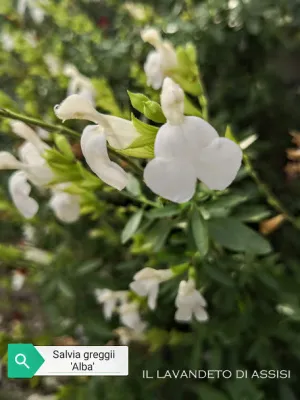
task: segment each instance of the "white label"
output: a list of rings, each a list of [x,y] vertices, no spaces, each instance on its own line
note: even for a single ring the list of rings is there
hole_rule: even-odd
[[[35,346],[45,361],[35,374],[35,376],[94,376],[98,375],[115,376],[119,375],[124,376],[128,375],[128,346]]]

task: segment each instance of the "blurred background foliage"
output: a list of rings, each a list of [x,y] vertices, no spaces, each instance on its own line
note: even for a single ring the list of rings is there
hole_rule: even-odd
[[[180,325],[174,321],[174,301],[179,280],[166,283],[161,290],[158,309],[152,314],[144,307],[143,312],[151,327],[144,343],[132,343],[130,350],[130,376],[125,378],[78,378],[59,381],[35,378],[17,385],[4,381],[0,399],[23,399],[33,392],[43,395],[53,393],[61,400],[81,399],[98,400],[156,399],[245,400],[297,400],[300,396],[297,374],[300,356],[299,324],[300,314],[299,294],[300,268],[299,230],[287,219],[275,229],[261,222],[280,213],[269,191],[276,195],[289,214],[297,216],[300,210],[300,187],[298,178],[291,179],[285,172],[287,147],[293,147],[289,132],[300,128],[299,99],[300,77],[300,0],[208,0],[121,2],[114,0],[49,0],[42,3],[46,18],[38,25],[28,10],[23,18],[17,13],[18,1],[2,0],[0,6],[1,43],[0,60],[0,106],[57,124],[52,108],[66,96],[69,80],[63,73],[63,66],[69,62],[94,82],[98,110],[126,117],[132,112],[139,115],[131,105],[126,90],[143,93],[158,101],[158,93],[146,86],[143,64],[150,48],[140,40],[140,31],[145,25],[156,26],[177,46],[193,41],[197,49],[198,63],[209,101],[210,114],[219,132],[225,132],[228,122],[237,137],[242,139],[255,132],[259,137],[248,152],[260,180],[259,187],[247,169],[242,169],[232,188],[221,195],[203,191],[198,199],[214,245],[205,262],[193,256],[197,245],[189,235],[193,218],[178,208],[159,214],[148,208],[136,229],[127,226],[126,243],[122,246],[120,233],[134,213],[139,213],[139,187],[135,186],[128,199],[120,198],[108,189],[102,189],[109,201],[98,197],[89,199],[86,215],[72,226],[60,224],[48,209],[45,194],[39,194],[42,206],[38,217],[29,222],[35,233],[29,239],[23,220],[11,204],[6,184],[9,173],[2,173],[0,194],[1,324],[0,336],[1,356],[5,355],[7,342],[27,341],[37,345],[69,342],[96,345],[119,342],[113,330],[118,327],[117,319],[106,322],[92,292],[97,287],[126,290],[135,272],[146,266],[157,268],[175,266],[188,261],[197,269],[197,282],[206,288],[205,296],[209,301],[210,322],[206,324]],[[243,379],[239,380],[143,380],[142,369],[148,369],[151,376],[156,370],[179,369],[290,369],[292,377],[288,380]],[[17,149],[19,143],[13,136],[7,119],[0,119],[0,147]],[[16,268],[26,275],[26,287],[19,292],[11,291],[11,274]],[[32,246],[50,253],[51,261],[45,263],[43,257],[29,261],[25,251]],[[79,130],[83,125],[79,122],[71,122],[67,125]],[[256,232],[269,235],[268,240]],[[72,139],[74,153],[77,142]]]

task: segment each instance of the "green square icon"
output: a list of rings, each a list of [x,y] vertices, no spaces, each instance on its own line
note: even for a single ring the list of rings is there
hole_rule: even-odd
[[[8,344],[8,378],[32,378],[44,362],[44,359],[35,347],[31,344]]]

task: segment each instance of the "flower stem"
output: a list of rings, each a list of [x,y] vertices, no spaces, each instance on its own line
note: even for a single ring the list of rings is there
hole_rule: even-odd
[[[22,121],[28,124],[30,124],[41,127],[47,129],[51,131],[62,132],[76,137],[80,137],[81,135],[77,132],[73,130],[62,125],[58,125],[46,122],[43,121],[35,118],[26,116],[12,111],[10,110],[1,108],[0,111],[0,117],[8,118],[17,120]]]

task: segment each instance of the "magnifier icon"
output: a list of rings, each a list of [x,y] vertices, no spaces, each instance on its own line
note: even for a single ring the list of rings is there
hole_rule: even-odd
[[[21,353],[15,356],[15,360],[16,364],[20,365],[24,365],[27,369],[29,369],[31,368],[27,365],[26,360],[26,356],[23,354]]]

